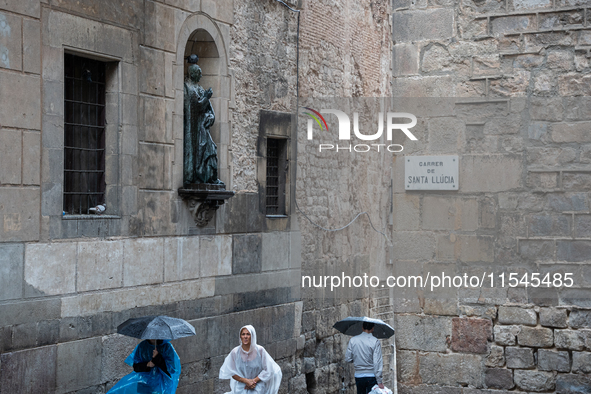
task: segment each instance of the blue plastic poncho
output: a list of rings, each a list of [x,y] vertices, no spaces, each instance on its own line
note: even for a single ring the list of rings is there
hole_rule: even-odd
[[[165,361],[167,370],[170,374],[170,376],[156,366],[152,368],[150,372],[133,372],[123,377],[107,394],[174,394],[178,385],[181,370],[180,359],[173,347],[168,340],[161,344],[157,345],[156,349],[163,357]],[[147,339],[138,344],[131,354],[126,358],[125,363],[131,366],[137,363],[151,361],[154,347]]]

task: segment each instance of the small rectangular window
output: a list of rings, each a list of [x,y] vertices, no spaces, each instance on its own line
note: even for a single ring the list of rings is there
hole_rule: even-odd
[[[287,139],[267,138],[267,163],[266,167],[267,171],[266,178],[266,215],[285,215],[285,201],[287,169]]]
[[[63,210],[68,214],[89,214],[89,208],[105,203],[105,79],[105,63],[96,60],[65,54],[64,129],[64,163]]]

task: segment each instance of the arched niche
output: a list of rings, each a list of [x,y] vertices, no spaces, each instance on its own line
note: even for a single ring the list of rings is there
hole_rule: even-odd
[[[203,78],[221,75],[220,74],[220,64],[219,51],[213,37],[206,30],[198,29],[191,34],[186,44],[184,54],[184,59],[186,59],[192,54],[198,55],[199,59],[199,64],[203,72]],[[184,76],[187,76],[188,63],[184,60]]]
[[[174,124],[174,135],[182,139],[183,133],[182,112],[183,108],[184,82],[187,74],[188,64],[186,60],[189,55],[194,54],[199,56],[198,64],[201,68],[203,75],[199,84],[206,89],[210,87],[214,90],[211,102],[216,116],[216,120],[210,131],[213,139],[218,147],[218,176],[225,183],[227,188],[231,188],[232,183],[228,150],[231,140],[231,136],[228,116],[230,97],[231,76],[229,75],[226,46],[221,31],[214,21],[204,14],[198,13],[187,18],[180,30],[177,45],[175,73],[176,107],[176,114],[179,119]],[[178,187],[182,186],[182,168],[178,168],[175,174],[175,181]]]

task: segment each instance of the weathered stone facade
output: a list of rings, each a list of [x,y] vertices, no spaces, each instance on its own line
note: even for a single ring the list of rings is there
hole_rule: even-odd
[[[377,230],[388,232],[388,216],[383,212],[390,209],[390,166],[391,154],[352,154],[348,152],[323,154],[307,139],[305,118],[300,116],[298,135],[298,172],[296,196],[300,208],[315,223],[329,229],[339,228],[348,224],[358,213],[367,212],[368,216],[362,216],[343,231],[331,232],[321,230],[300,214],[299,221],[302,238],[302,274],[319,276],[332,275],[379,275],[384,272],[387,258],[387,240],[371,228],[368,215]],[[334,103],[331,98],[382,97],[390,95],[390,76],[391,42],[390,5],[385,1],[322,1],[303,1],[300,50],[300,106],[327,98],[327,103]],[[302,288],[303,311],[302,330],[305,336],[304,363],[308,393],[355,392],[353,368],[342,360],[349,338],[337,333],[331,326],[337,321],[348,316],[372,315],[388,322],[391,317],[388,293],[382,290],[370,294],[367,290],[353,295],[341,290]],[[390,370],[392,349],[389,341],[382,341],[385,385],[391,386],[392,374]],[[314,142],[334,142],[336,132],[325,134],[319,133]]]
[[[283,369],[282,393],[354,393],[353,369],[342,361],[348,338],[334,331],[333,323],[349,315],[371,315],[389,321],[396,329],[396,373],[399,393],[422,393],[589,392],[591,353],[591,194],[590,8],[587,0],[373,1],[330,0],[287,2],[300,11],[299,101],[296,86],[297,14],[275,1],[191,0],[126,1],[0,0],[0,385],[0,393],[103,393],[130,369],[122,362],[137,341],[114,334],[118,325],[130,317],[159,313],[188,319],[199,334],[175,343],[184,367],[178,393],[225,392],[229,384],[216,378],[224,356],[236,345],[238,328],[253,323],[262,343]],[[70,53],[107,63],[106,128],[107,211],[102,216],[62,215],[64,152],[64,55]],[[195,226],[186,203],[177,194],[182,178],[184,56],[196,51],[204,74],[201,85],[213,88],[216,121],[211,133],[218,146],[221,179],[236,193],[205,228]],[[362,107],[387,106],[416,114],[415,142],[396,135],[393,142],[405,145],[403,154],[332,152],[323,155],[307,138],[304,117],[275,126],[260,121],[265,116],[286,119],[309,99],[344,98]],[[452,192],[405,191],[404,155],[459,155],[460,188]],[[289,142],[286,204],[288,216],[268,218],[264,209],[267,136],[282,137]],[[387,276],[427,276],[493,274],[495,286],[381,288]],[[381,286],[353,292],[301,287],[301,275],[341,275],[378,275]],[[551,275],[548,289],[509,285],[509,273]],[[393,387],[392,341],[384,340],[385,385]],[[554,284],[554,274],[572,273],[573,287]],[[341,228],[360,212],[368,212],[345,229],[334,232],[317,228]],[[315,142],[333,142],[334,135],[318,133]]]
[[[0,3],[0,103],[0,137],[2,141],[0,180],[0,339],[0,392],[103,393],[130,369],[122,362],[137,341],[114,334],[117,326],[130,317],[152,314],[165,314],[184,318],[194,325],[199,335],[176,343],[184,368],[179,392],[224,391],[228,383],[216,379],[223,358],[237,343],[239,327],[251,323],[259,329],[259,339],[288,372],[298,349],[303,352],[304,342],[300,333],[302,309],[299,287],[301,236],[291,216],[267,220],[255,187],[240,194],[244,184],[256,184],[256,168],[244,175],[241,164],[233,167],[232,149],[256,152],[258,133],[242,120],[251,115],[257,123],[259,109],[291,111],[289,99],[295,95],[295,17],[274,1],[265,6],[224,1],[132,1],[124,3],[95,1],[7,1]],[[62,187],[64,176],[64,53],[101,60],[107,64],[106,111],[106,212],[102,216],[62,214]],[[217,118],[211,133],[218,146],[221,179],[239,192],[206,228],[195,227],[187,206],[175,191],[182,185],[184,56],[196,51],[205,74],[200,83],[215,90],[212,102]],[[264,100],[260,85],[246,93],[239,89],[245,82],[246,61],[240,61],[239,51],[283,65],[276,72],[290,76],[282,96]],[[252,37],[263,32],[260,25],[247,23],[246,10],[257,15],[267,15],[269,28],[289,27],[269,35],[290,52],[261,53],[268,48],[237,39],[245,28]],[[252,99],[259,100],[256,112],[243,106]],[[256,75],[270,75],[253,64]],[[283,392],[290,388],[287,378]]]
[[[447,97],[422,101],[427,109],[416,128],[421,137],[406,153],[416,155],[459,155],[460,186],[458,192],[409,192],[404,190],[404,162],[399,158],[394,162],[395,205],[405,212],[394,211],[395,246],[400,252],[394,274],[411,272],[416,275],[494,275],[495,285],[453,287],[444,289],[392,290],[397,332],[399,390],[404,393],[433,392],[457,393],[546,392],[568,393],[589,391],[591,383],[583,366],[590,349],[583,344],[589,325],[585,321],[590,305],[588,235],[584,229],[590,210],[587,157],[589,128],[589,26],[587,1],[479,1],[465,0],[458,2],[393,0],[393,97]],[[501,273],[518,275],[517,287],[498,283]],[[553,283],[532,287],[533,273]],[[559,279],[569,272],[574,282],[569,288]],[[406,245],[418,239],[415,250]],[[520,282],[526,273],[529,283]]]
[[[358,224],[346,233],[325,235],[297,217],[294,202],[296,165],[289,167],[286,217],[266,218],[264,207],[266,136],[279,136],[289,141],[288,159],[294,162],[298,142],[293,124],[279,130],[262,128],[261,113],[295,113],[297,15],[277,2],[218,0],[107,1],[9,0],[0,3],[0,273],[0,393],[102,393],[130,370],[122,361],[137,341],[115,334],[117,325],[131,317],[160,313],[183,318],[195,325],[198,336],[174,342],[184,367],[178,392],[227,392],[228,382],[216,379],[224,356],[236,345],[239,326],[252,323],[258,330],[260,342],[281,365],[284,377],[281,392],[333,392],[352,387],[352,371],[341,362],[347,337],[336,335],[331,324],[348,315],[378,314],[388,310],[388,296],[370,301],[368,295],[340,302],[301,295],[300,270],[313,271],[318,264],[345,259],[368,270],[370,261],[384,262],[384,243],[365,233],[366,224]],[[290,2],[290,6],[301,9],[300,44],[300,94],[305,95],[385,95],[389,94],[391,45],[389,7],[385,2]],[[64,54],[72,54],[106,62],[106,212],[101,216],[63,214],[62,201],[64,178]],[[176,193],[182,182],[184,56],[197,52],[203,72],[202,86],[213,88],[212,104],[217,117],[211,133],[218,147],[220,179],[237,192],[204,228],[196,227],[186,204]],[[379,209],[361,188],[351,197],[360,201],[326,215],[334,198],[329,191],[334,184],[345,190],[358,183],[352,177],[347,187],[325,171],[332,166],[351,166],[351,160],[326,160],[319,168],[314,160],[298,160],[300,206],[317,219],[327,218],[336,226],[355,209],[369,210],[374,221],[379,221]],[[357,176],[366,178],[367,188],[389,185],[388,164],[365,161]],[[351,249],[346,239],[349,235],[360,238]],[[326,30],[328,23],[342,33]]]

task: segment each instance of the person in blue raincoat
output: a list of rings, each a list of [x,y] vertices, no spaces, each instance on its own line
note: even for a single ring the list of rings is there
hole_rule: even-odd
[[[125,362],[134,368],[135,371],[123,377],[107,394],[174,394],[178,385],[181,370],[180,359],[173,347],[168,340],[145,340],[138,344],[131,354],[126,358]]]

